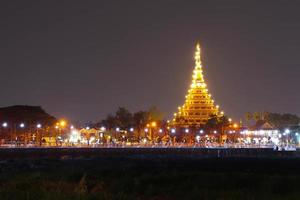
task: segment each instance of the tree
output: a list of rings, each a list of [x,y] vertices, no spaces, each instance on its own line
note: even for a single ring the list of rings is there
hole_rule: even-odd
[[[107,118],[103,120],[102,119],[101,124],[107,128],[107,129],[111,129],[115,127],[116,125],[116,121],[115,116],[114,116],[110,114],[106,117]]]
[[[297,115],[288,113],[283,114],[277,113],[268,113],[268,114],[265,119],[268,122],[278,128],[283,128],[285,127],[298,125],[300,123],[300,119]]]
[[[116,113],[115,118],[116,118],[116,122],[119,128],[124,129],[129,129],[133,124],[133,117],[131,112],[125,108],[123,107],[119,107],[119,108]]]
[[[247,126],[249,126],[249,124],[250,120],[254,117],[253,116],[250,112],[246,112],[245,115],[246,123],[247,121]]]
[[[261,113],[259,112],[254,112],[253,114],[253,118],[257,123],[257,121],[261,120]]]
[[[148,111],[148,118],[149,116],[148,120],[151,121],[155,121],[157,122],[162,120],[163,118],[163,113],[156,107],[155,106],[151,107]]]
[[[141,131],[146,125],[148,121],[149,117],[149,113],[146,111],[139,111],[133,114],[133,122],[138,134],[137,137],[140,138]]]

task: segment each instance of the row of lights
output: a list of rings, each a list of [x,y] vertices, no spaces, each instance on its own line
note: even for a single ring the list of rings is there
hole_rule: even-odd
[[[5,128],[6,128],[10,125],[6,122],[4,122],[3,124],[2,122],[2,127]],[[19,126],[20,128],[24,128],[25,127],[25,123],[20,123]],[[43,126],[41,124],[37,124],[36,126],[37,128],[41,128]]]
[[[3,122],[2,125],[3,128],[7,128],[9,125],[7,122]],[[20,123],[19,126],[21,128],[25,128],[25,123]],[[42,124],[38,123],[36,126],[37,129],[38,127],[38,129],[42,128]],[[71,124],[70,129],[74,129],[74,126],[72,125]],[[54,127],[57,129],[60,127],[57,125]]]

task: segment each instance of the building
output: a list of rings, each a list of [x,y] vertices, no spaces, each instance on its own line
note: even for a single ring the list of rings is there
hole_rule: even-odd
[[[225,113],[219,111],[219,106],[214,104],[214,101],[211,96],[207,88],[207,86],[204,80],[202,65],[201,60],[201,52],[199,42],[196,46],[195,59],[195,66],[193,71],[192,82],[185,98],[184,104],[180,107],[178,107],[178,112],[174,113],[174,117],[172,121],[172,125],[178,127],[199,127],[202,125],[204,125],[211,116],[221,116]]]

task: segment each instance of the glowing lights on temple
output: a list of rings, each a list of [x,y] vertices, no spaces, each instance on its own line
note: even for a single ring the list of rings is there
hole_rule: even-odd
[[[175,126],[184,127],[194,125],[196,124],[197,126],[205,124],[211,115],[222,116],[225,114],[219,111],[219,106],[214,106],[214,101],[208,91],[206,83],[205,84],[203,73],[201,61],[201,51],[199,42],[196,46],[195,57],[194,55],[195,61],[195,65],[193,70],[192,79],[191,83],[186,96],[185,97],[185,102],[182,107],[178,107],[178,112],[174,113],[174,116],[172,125]]]

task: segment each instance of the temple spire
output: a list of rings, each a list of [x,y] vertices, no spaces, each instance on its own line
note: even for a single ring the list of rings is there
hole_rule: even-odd
[[[201,43],[197,42],[195,56],[195,67],[197,68],[201,68],[202,67],[201,64],[201,53],[200,44]]]
[[[186,96],[184,104],[180,107],[178,107],[178,112],[174,113],[173,125],[186,127],[191,126],[200,126],[205,124],[209,118],[213,115],[220,116],[224,114],[219,111],[219,106],[216,106],[207,88],[207,86],[204,80],[202,67],[201,60],[201,51],[199,41],[196,45],[195,56],[194,55],[195,63],[192,78],[192,82]]]

